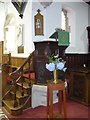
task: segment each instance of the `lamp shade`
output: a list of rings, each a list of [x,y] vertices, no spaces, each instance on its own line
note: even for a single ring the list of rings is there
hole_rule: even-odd
[[[49,6],[50,6],[53,1],[54,0],[39,0],[40,4],[45,8]]]

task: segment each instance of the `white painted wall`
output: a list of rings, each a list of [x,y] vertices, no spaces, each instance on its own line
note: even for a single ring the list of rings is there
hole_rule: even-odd
[[[68,8],[70,13],[69,14],[72,18],[70,19],[70,23],[72,27],[71,28],[71,33],[72,33],[71,35],[72,37],[70,41],[71,42],[70,47],[67,48],[66,52],[69,53],[87,53],[87,43],[88,45],[87,34],[86,28],[88,25],[88,5],[84,3],[74,2],[54,2],[56,3],[52,3],[49,7],[42,11],[40,12],[43,14],[45,22],[44,25],[45,29],[44,27],[44,35],[43,37],[37,36],[33,36],[33,41],[39,41],[45,39],[45,40],[49,40],[49,36],[54,32],[55,32],[55,28],[60,28],[61,26],[61,10],[63,6],[67,8],[67,10]],[[33,19],[32,24],[34,24],[34,20]],[[35,15],[33,11],[33,16]],[[33,29],[33,33],[34,35],[34,31]]]
[[[86,27],[87,27],[89,23],[90,26],[90,13],[88,13],[88,9],[87,4],[83,3],[75,2],[64,2],[66,3],[61,2],[57,2],[53,3],[48,7],[46,9],[42,9],[41,12],[41,13],[44,17],[44,36],[35,36],[34,31],[34,16],[37,12],[36,10],[32,8],[32,5],[30,1],[27,5],[24,13],[23,22],[25,28],[24,31],[24,39],[25,53],[23,54],[18,54],[17,51],[17,47],[16,45],[16,50],[13,52],[12,53],[13,56],[19,56],[26,57],[34,50],[34,46],[33,41],[48,40],[49,40],[49,36],[54,32],[55,32],[55,28],[60,28],[61,26],[61,9],[63,5],[71,10],[69,14],[71,16],[72,16],[70,24],[72,25],[72,37],[70,47],[67,48],[66,52],[69,53],[87,53],[87,46],[88,42],[87,35]],[[12,12],[14,15],[15,13],[17,24],[20,20],[19,15],[17,11],[11,3],[9,4],[8,5],[8,13]],[[1,38],[0,39],[1,40],[3,39],[3,35],[0,35]],[[41,7],[40,5],[40,8],[38,6],[37,9],[38,9],[42,8]],[[4,33],[2,32],[1,32],[2,34]],[[90,11],[90,6],[89,9]],[[72,12],[73,14],[70,13]],[[1,22],[0,24],[1,26]],[[34,5],[34,2],[33,3]],[[4,18],[3,19],[4,21]]]
[[[87,32],[86,28],[88,25],[88,9],[87,4],[82,3],[78,3],[74,2],[76,3],[68,3],[68,4],[71,8],[71,10],[72,8],[75,14],[74,18],[75,19],[71,21],[75,21],[73,23],[75,26],[75,32],[72,34],[75,36],[74,41],[74,46],[67,47],[69,48],[65,51],[71,53],[87,53],[88,51],[88,45]],[[71,40],[72,41],[73,40],[73,36]]]
[[[5,12],[5,6],[2,2],[0,5],[0,41],[4,41],[4,35],[3,28],[4,24]]]
[[[23,35],[24,41],[24,53],[19,53],[18,55],[17,50],[17,44],[18,40],[16,38],[16,44],[15,42],[16,46],[15,44],[16,48],[15,51],[11,51],[12,56],[23,57],[27,57],[31,52],[32,54],[32,52],[34,49],[34,45],[32,39],[32,20],[31,22],[32,18],[32,10],[31,12],[32,8],[32,3],[30,2],[29,1],[24,12],[23,18],[22,20],[19,16],[19,14],[13,5],[14,4],[8,3],[7,2],[8,6],[8,9],[7,14],[12,13],[15,15],[16,21],[16,28],[18,24],[22,22],[23,25],[24,23],[24,31]]]

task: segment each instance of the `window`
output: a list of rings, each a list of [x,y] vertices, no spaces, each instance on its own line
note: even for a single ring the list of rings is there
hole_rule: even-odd
[[[61,23],[61,28],[66,31],[69,31],[69,29],[68,16],[67,15],[68,13],[66,9],[62,9],[62,15],[61,13],[62,18]]]
[[[68,6],[64,6],[62,9],[61,19],[62,17],[61,22],[61,28],[64,30],[69,32],[69,36],[70,46],[75,46],[75,22],[76,18],[75,15],[75,11],[69,7]]]

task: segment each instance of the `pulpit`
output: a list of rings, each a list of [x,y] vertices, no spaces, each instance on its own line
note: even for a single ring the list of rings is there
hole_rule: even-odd
[[[53,79],[53,73],[47,70],[46,69],[46,64],[48,61],[48,57],[52,55],[57,55],[57,54],[64,59],[65,55],[65,50],[69,45],[69,33],[64,31],[59,31],[61,32],[55,32],[54,35],[51,35],[57,37],[58,35],[58,41],[48,41],[48,40],[46,41],[34,42],[35,48],[34,63],[35,79],[35,83],[43,83],[43,84],[47,83],[47,80],[49,80]]]
[[[48,61],[48,57],[53,54],[57,54],[59,51],[58,42],[56,41],[45,41],[41,42],[34,42],[35,46],[35,51],[34,60],[34,64],[35,78],[35,83],[43,83],[43,84],[47,83],[47,80],[50,79],[50,81],[53,77],[53,73],[47,70],[46,68],[46,64]]]

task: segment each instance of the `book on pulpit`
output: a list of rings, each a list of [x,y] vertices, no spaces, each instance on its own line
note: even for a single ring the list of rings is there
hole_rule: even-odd
[[[58,34],[58,46],[69,46],[69,32],[65,31],[59,31]]]
[[[58,40],[58,46],[69,46],[70,42],[69,44],[69,32],[62,30],[58,30],[60,31],[56,31],[48,38],[52,38],[56,39],[57,42]]]

